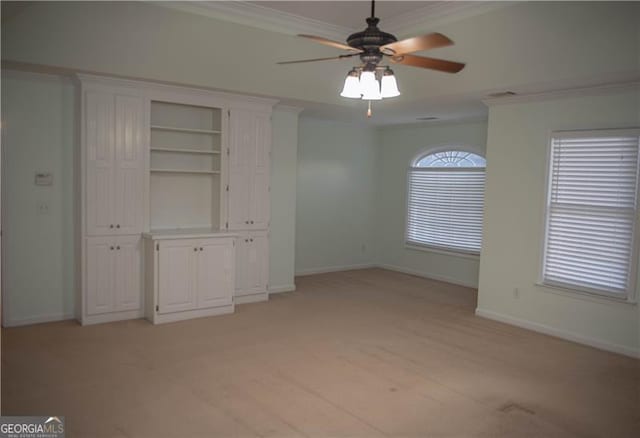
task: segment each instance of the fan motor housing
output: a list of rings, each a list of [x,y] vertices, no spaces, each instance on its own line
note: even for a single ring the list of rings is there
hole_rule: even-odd
[[[346,43],[351,47],[359,49],[363,51],[360,57],[363,63],[379,63],[383,56],[379,49],[381,46],[398,41],[394,35],[381,31],[377,26],[379,19],[375,17],[371,17],[366,19],[368,26],[364,31],[355,33],[349,36]]]

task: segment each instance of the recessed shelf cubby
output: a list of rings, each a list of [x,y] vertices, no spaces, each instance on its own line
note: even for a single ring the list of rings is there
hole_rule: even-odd
[[[168,229],[206,227],[215,229],[220,227],[222,175],[223,158],[222,154],[223,122],[223,112],[221,108],[206,107],[167,102],[151,101],[150,149],[150,229]]]

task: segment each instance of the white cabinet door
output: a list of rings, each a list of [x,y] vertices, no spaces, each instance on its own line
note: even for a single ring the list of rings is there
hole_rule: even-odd
[[[251,176],[250,161],[251,151],[255,149],[254,144],[255,119],[251,112],[243,110],[232,110],[229,121],[230,130],[229,137],[230,143],[228,165],[229,188],[228,197],[228,228],[239,230],[249,228],[249,215]]]
[[[86,239],[86,296],[86,312],[90,315],[95,315],[114,311],[115,303],[113,291],[114,283],[114,254],[115,248],[111,237],[94,237]]]
[[[235,295],[237,296],[267,292],[269,261],[267,232],[251,232],[242,235],[237,239],[236,252],[236,288]]]
[[[247,274],[248,291],[251,293],[259,293],[267,291],[268,275],[268,239],[265,233],[251,233],[249,239],[249,245],[247,253]]]
[[[87,91],[84,96],[84,125],[86,164],[86,189],[83,195],[86,203],[86,229],[87,235],[100,235],[109,234],[114,231],[114,208],[113,204],[115,151],[114,142],[114,96],[110,93],[94,91]]]
[[[187,239],[189,240],[167,240],[159,243],[158,266],[158,313],[167,313],[194,309],[196,305],[195,283],[196,269],[196,259],[198,251],[199,240]]]
[[[115,311],[139,310],[141,307],[142,285],[141,280],[141,236],[119,236],[114,239],[116,247],[115,252]]]
[[[199,308],[212,307],[229,304],[231,304],[234,291],[234,278],[235,274],[234,269],[235,259],[233,239],[229,238],[227,239],[206,239],[201,241],[197,258],[197,275],[196,280],[197,300]]]
[[[255,128],[253,132],[254,140],[251,144],[250,155],[250,162],[251,184],[249,192],[249,229],[267,229],[269,225],[270,207],[270,156],[271,134],[271,123],[268,115],[260,114],[256,114],[254,117]]]
[[[115,95],[115,150],[113,214],[113,221],[116,227],[115,232],[121,235],[142,233],[143,211],[143,191],[144,161],[143,157],[145,141],[145,103],[142,98],[134,96]]]
[[[244,234],[236,239],[236,252],[235,275],[236,276],[235,283],[235,291],[234,295],[239,296],[247,293],[248,285],[248,271],[247,273],[248,264],[246,263],[249,245],[249,238],[248,234]]]

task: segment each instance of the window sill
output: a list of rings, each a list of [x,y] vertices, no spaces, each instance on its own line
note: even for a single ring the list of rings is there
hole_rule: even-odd
[[[453,257],[477,260],[480,258],[479,254],[475,254],[458,251],[439,248],[428,246],[419,245],[410,243],[405,243],[405,248],[408,249],[450,256]]]
[[[542,282],[536,282],[534,285],[540,288],[545,292],[571,298],[579,299],[593,302],[601,304],[616,304],[628,306],[637,306],[637,301],[624,298],[617,298],[613,296],[602,295],[595,293],[577,289],[546,284]]]

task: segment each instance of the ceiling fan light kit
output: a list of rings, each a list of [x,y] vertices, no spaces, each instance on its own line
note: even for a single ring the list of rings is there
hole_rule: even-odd
[[[310,59],[294,61],[279,62],[279,64],[288,64],[343,59],[359,56],[362,64],[353,68],[348,72],[340,96],[348,98],[360,99],[369,101],[367,116],[371,117],[371,101],[395,97],[400,95],[395,75],[389,67],[380,65],[384,57],[388,57],[392,63],[405,65],[451,73],[456,73],[463,69],[466,64],[433,58],[411,55],[411,53],[453,45],[453,41],[439,33],[435,33],[414,37],[399,41],[394,35],[381,31],[377,26],[379,19],[375,17],[375,1],[371,1],[371,16],[366,20],[368,27],[363,31],[354,33],[348,37],[346,45],[342,43],[311,35],[298,35],[325,45],[344,50],[350,52],[336,57]]]
[[[380,100],[387,98],[395,97],[400,95],[395,77],[393,71],[387,67],[382,67],[369,66],[369,68],[361,68],[355,67],[350,70],[345,80],[342,92],[339,94],[343,97],[367,100]]]

